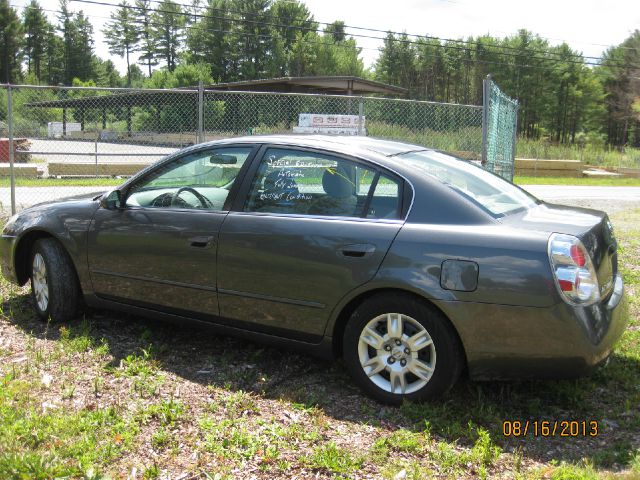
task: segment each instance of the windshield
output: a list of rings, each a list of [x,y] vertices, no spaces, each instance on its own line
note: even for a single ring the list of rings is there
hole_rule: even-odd
[[[534,206],[537,202],[536,198],[516,186],[476,165],[436,151],[416,151],[397,155],[397,158],[401,158],[417,169],[433,177],[462,194],[495,217],[499,217]]]

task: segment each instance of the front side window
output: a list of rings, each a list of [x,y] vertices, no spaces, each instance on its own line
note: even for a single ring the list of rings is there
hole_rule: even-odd
[[[176,159],[164,165],[145,177],[130,189],[126,201],[127,206],[163,208],[194,209],[222,210],[231,188],[242,166],[252,151],[252,147],[226,147],[195,152]]]
[[[266,151],[251,186],[243,211],[252,212],[298,214],[326,216],[381,218],[399,218],[400,189],[399,181],[359,163],[319,153],[286,149],[271,148]]]

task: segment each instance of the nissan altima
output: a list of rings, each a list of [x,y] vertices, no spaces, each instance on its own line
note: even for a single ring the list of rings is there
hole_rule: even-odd
[[[125,311],[184,324],[198,322],[213,326],[220,331],[328,357],[341,357],[354,382],[376,400],[394,404],[437,397],[451,387],[463,372],[472,379],[577,376],[607,360],[627,321],[621,276],[617,267],[617,245],[610,221],[604,212],[544,203],[518,187],[469,162],[425,147],[363,137],[283,136],[251,136],[199,144],[171,155],[137,174],[119,188],[106,193],[33,206],[12,217],[3,229],[0,251],[3,276],[20,285],[30,282],[35,311],[43,321],[65,321],[75,316],[81,305]]]

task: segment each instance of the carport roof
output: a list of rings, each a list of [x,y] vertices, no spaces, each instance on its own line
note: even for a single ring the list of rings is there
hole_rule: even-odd
[[[207,90],[253,91],[272,92],[308,93],[326,93],[356,95],[363,94],[407,95],[408,89],[354,76],[306,76],[304,77],[285,77],[224,83],[208,86]]]

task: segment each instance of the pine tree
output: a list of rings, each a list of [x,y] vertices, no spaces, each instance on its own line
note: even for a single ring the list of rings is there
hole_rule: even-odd
[[[640,30],[636,30],[619,45],[611,48],[605,52],[603,64],[601,71],[605,76],[606,101],[608,112],[607,131],[609,143],[619,145],[629,144],[635,146],[640,146],[640,116],[636,109],[640,96]]]
[[[179,54],[182,48],[182,43],[184,35],[184,28],[186,21],[185,15],[180,5],[170,0],[163,0],[157,7],[156,11],[152,15],[152,22],[153,35],[156,46],[157,57],[162,59],[166,64],[169,71],[172,72],[176,67]]]
[[[135,22],[138,29],[140,41],[139,46],[140,55],[137,62],[148,67],[148,76],[151,77],[152,71],[152,67],[158,64],[156,57],[157,53],[157,47],[152,26],[151,9],[151,0],[136,0],[135,4],[136,8],[135,15],[136,15]]]
[[[27,66],[27,73],[35,76],[39,82],[43,80],[43,67],[46,63],[46,55],[51,27],[43,10],[36,0],[32,0],[25,8],[23,14],[23,27],[25,34],[25,54]]]
[[[56,27],[50,24],[49,24],[46,36],[45,65],[45,71],[44,73],[45,83],[49,85],[57,85],[64,82],[65,76],[65,48],[63,39],[56,35]]]
[[[20,66],[22,57],[22,25],[16,12],[9,4],[8,0],[0,0],[0,81],[7,83],[15,83],[21,76],[21,70]]]
[[[248,80],[260,78],[264,78],[268,61],[269,47],[271,32],[270,28],[271,20],[270,10],[271,0],[232,0],[232,10],[238,12],[237,20],[234,24],[231,42],[238,46],[237,51],[237,76],[239,80]]]
[[[334,42],[341,42],[346,39],[345,26],[344,21],[336,21],[326,26],[323,33],[330,35]]]
[[[60,0],[59,14],[58,16],[59,24],[58,29],[61,33],[64,47],[63,54],[63,58],[64,72],[63,81],[65,85],[71,85],[73,79],[72,66],[72,58],[73,46],[75,35],[75,28],[73,22],[73,16],[68,7],[68,0]]]
[[[207,63],[210,67],[212,79],[217,82],[225,82],[232,79],[230,71],[236,45],[232,45],[230,32],[234,24],[230,10],[229,0],[212,0],[199,21],[189,29],[187,40],[189,52],[188,58],[191,63]]]
[[[103,32],[111,54],[126,58],[127,70],[127,86],[131,86],[131,73],[130,54],[136,50],[139,40],[139,32],[135,23],[135,16],[126,0],[123,0],[118,9],[111,14],[111,19]]]
[[[284,50],[288,52],[292,49],[293,45],[296,41],[298,32],[304,35],[308,33],[314,33],[318,26],[308,8],[302,3],[296,0],[276,0],[272,5],[269,12],[273,22],[273,33],[279,37],[282,41]]]
[[[72,59],[74,68],[72,69],[73,75],[83,81],[87,81],[93,78],[93,46],[94,42],[93,35],[93,26],[82,10],[78,12],[73,20],[75,36],[73,43]]]

